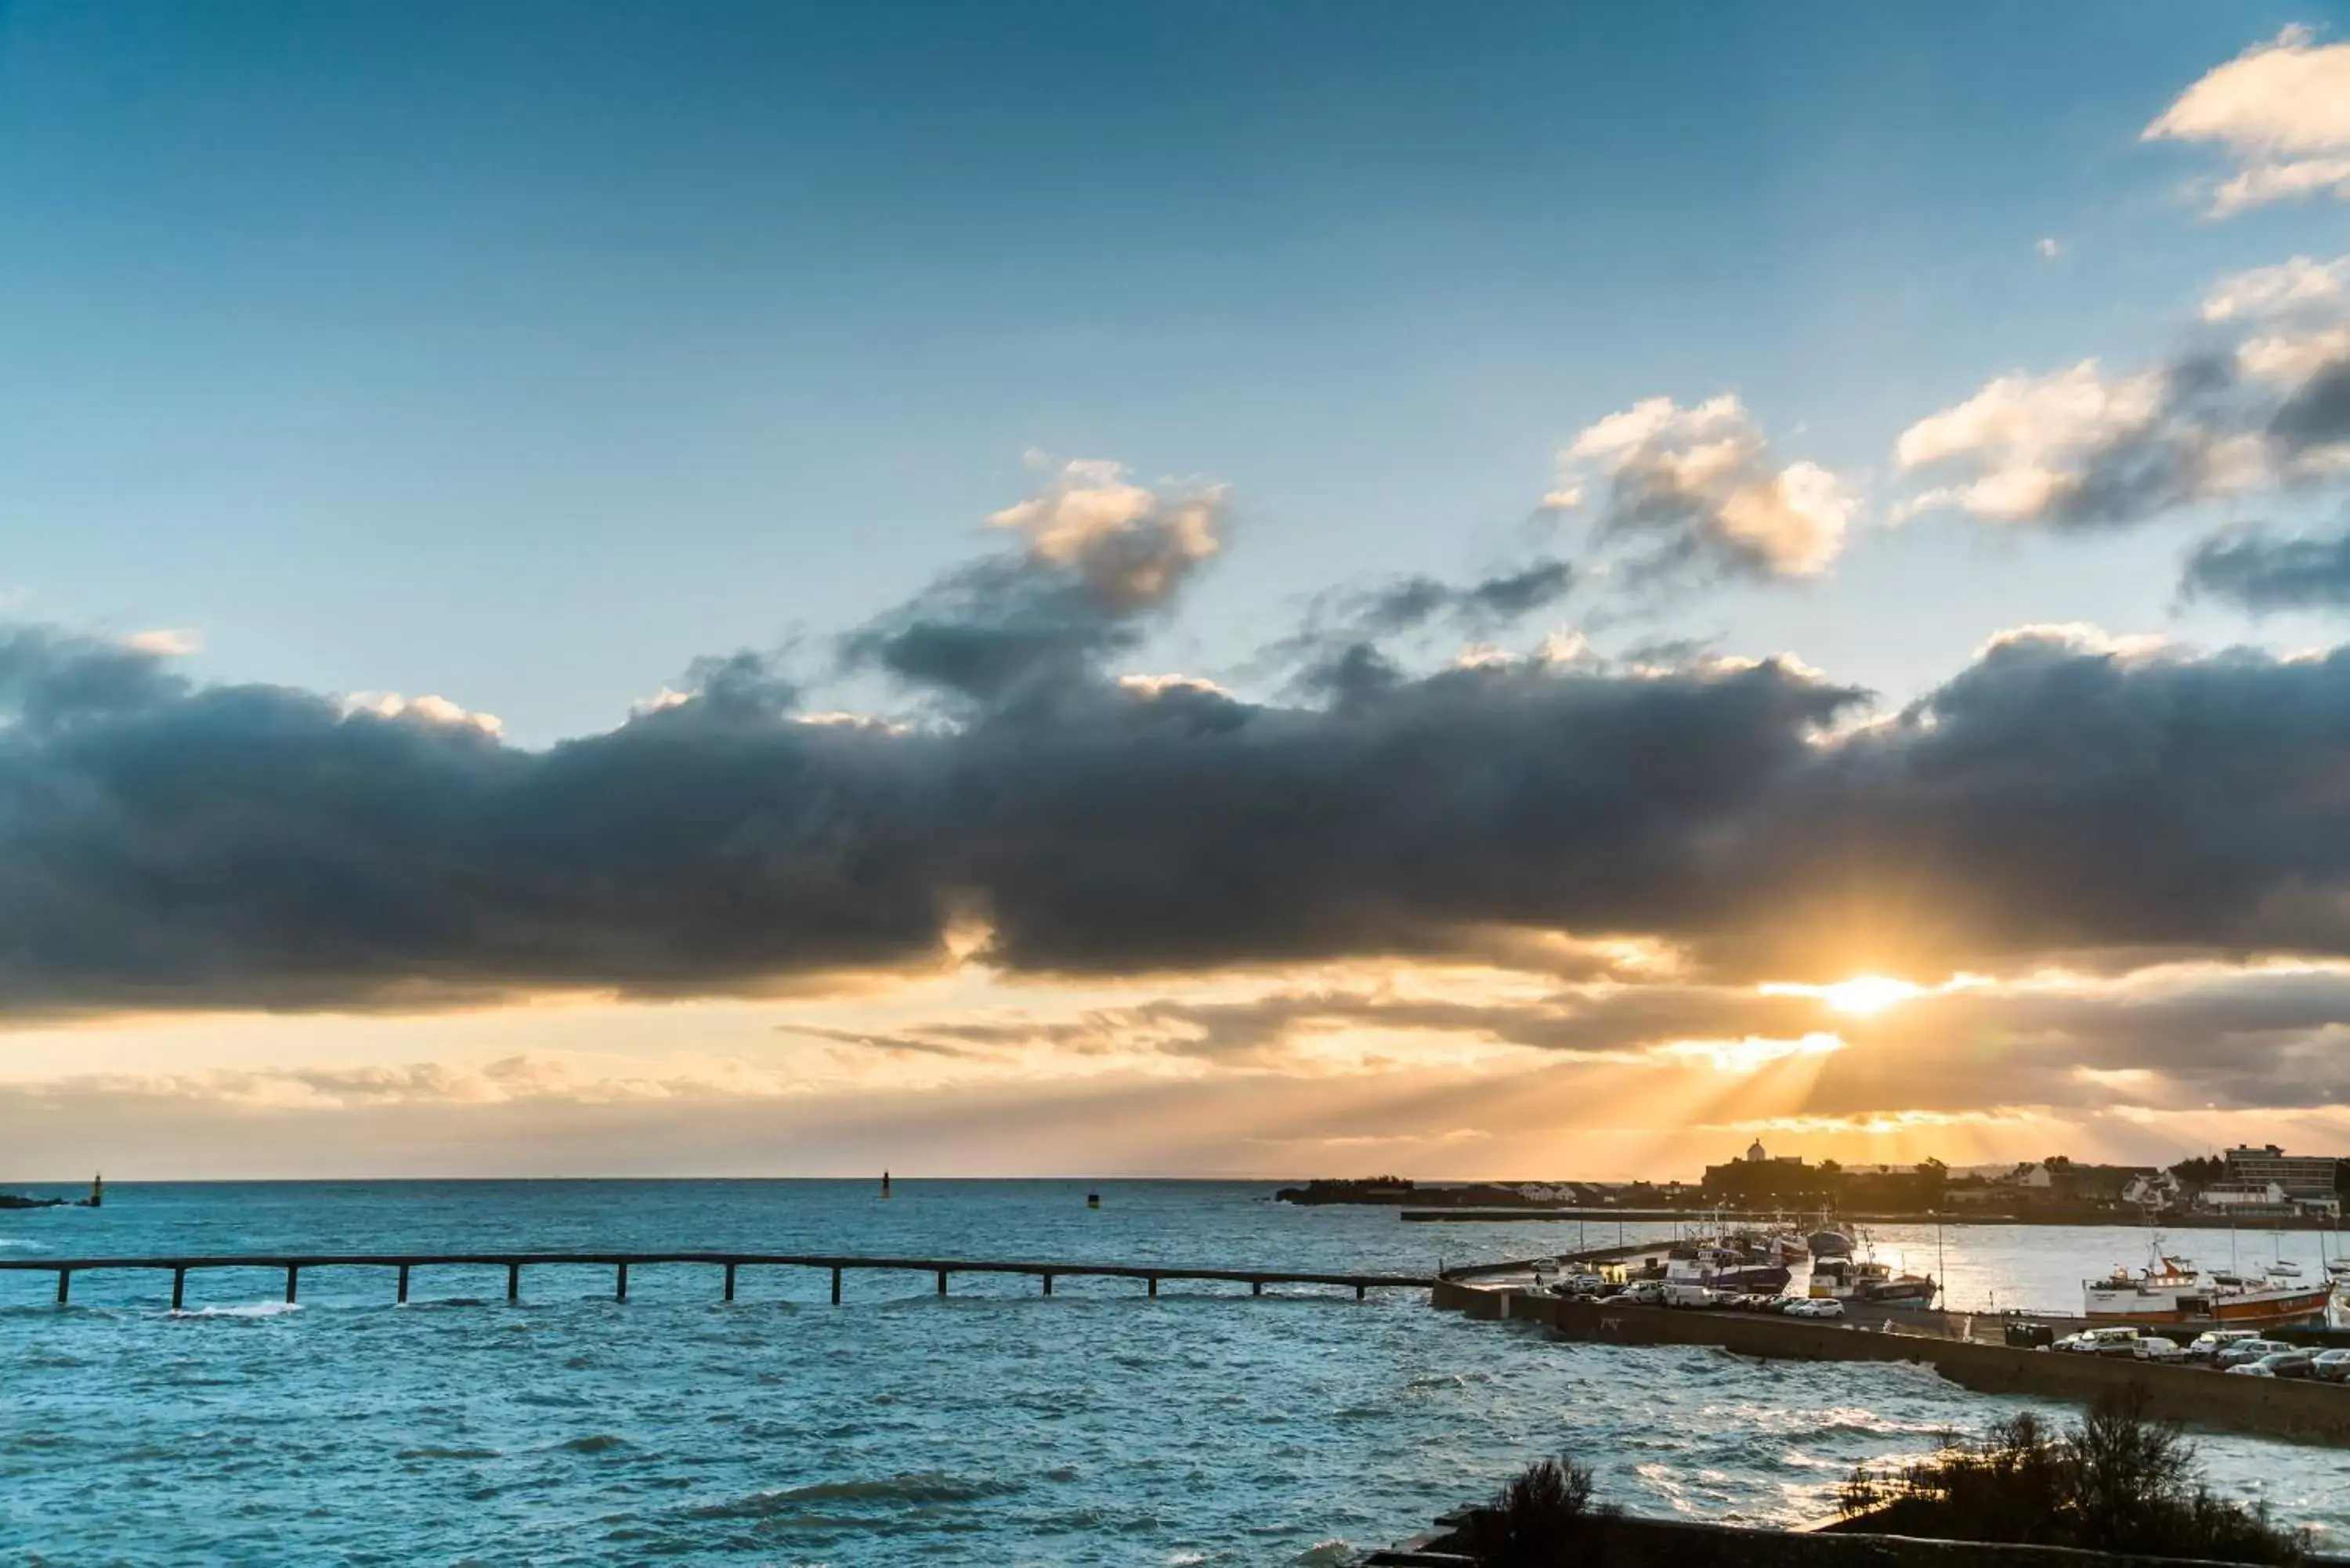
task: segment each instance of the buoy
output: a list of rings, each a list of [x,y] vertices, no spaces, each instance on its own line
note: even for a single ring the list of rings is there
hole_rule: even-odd
[[[1097,1192],[1088,1192],[1087,1201],[1088,1209],[1098,1210],[1101,1206],[1100,1195]]]

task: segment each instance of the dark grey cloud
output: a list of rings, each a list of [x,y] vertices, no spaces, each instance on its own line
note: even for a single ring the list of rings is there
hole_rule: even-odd
[[[1422,574],[1367,587],[1357,586],[1324,592],[1307,608],[1300,629],[1268,647],[1253,664],[1255,671],[1290,675],[1300,693],[1336,693],[1389,683],[1401,669],[1380,645],[1438,632],[1471,638],[1491,636],[1565,599],[1576,584],[1575,570],[1565,561],[1542,557],[1468,584],[1451,584]]]
[[[2328,610],[2350,607],[2350,526],[2331,534],[2290,535],[2256,528],[2232,530],[2202,541],[2189,556],[2181,576],[2181,591],[2186,597],[2214,598],[2256,613],[2298,610]]]
[[[844,639],[847,663],[878,666],[906,683],[993,705],[1024,691],[1066,686],[1113,654],[1136,647],[1193,576],[1220,549],[1221,497],[1215,492],[1166,497],[1130,483],[1115,463],[1071,462],[1045,493],[996,514],[991,521],[1023,536],[1023,544],[950,573],[913,599]]]
[[[2269,424],[2269,433],[2290,452],[2299,453],[2350,441],[2350,360],[2338,360],[2312,376],[2278,407]]]
[[[24,629],[0,640],[0,1007],[17,1014],[164,1007],[395,1007],[533,987],[606,987],[649,995],[754,991],[834,970],[937,963],[951,926],[976,914],[992,932],[989,959],[1021,972],[1116,973],[1357,955],[1496,952],[1526,928],[1653,935],[1686,947],[1705,977],[1826,976],[1875,965],[2002,962],[2049,953],[2350,950],[2350,651],[2312,659],[2129,655],[2043,633],[2006,638],[1913,708],[1866,727],[1866,694],[1780,661],[1634,673],[1526,660],[1419,674],[1397,665],[1313,701],[1247,702],[1204,685],[1116,682],[1096,656],[1028,665],[1011,688],[950,680],[967,705],[925,725],[818,722],[761,659],[709,661],[685,698],[604,733],[531,751],[424,704],[373,711],[284,687],[192,685],[145,652]],[[1565,1046],[1600,1038],[1569,1012],[1544,1038]]]

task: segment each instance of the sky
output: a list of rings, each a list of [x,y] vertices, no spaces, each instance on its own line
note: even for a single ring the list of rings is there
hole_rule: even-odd
[[[2350,1156],[2350,16],[2343,4],[1513,6],[607,4],[91,5],[0,0],[0,1178],[682,1174],[1685,1176],[1746,1146],[1848,1160],[2172,1159],[2243,1139]]]

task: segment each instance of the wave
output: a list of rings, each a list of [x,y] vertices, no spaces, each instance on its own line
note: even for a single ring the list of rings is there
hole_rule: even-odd
[[[631,1447],[628,1440],[615,1435],[599,1433],[568,1439],[554,1446],[559,1450],[591,1455],[617,1451]]]
[[[1354,1550],[1347,1541],[1335,1539],[1318,1542],[1288,1561],[1295,1568],[1341,1568],[1354,1558]]]
[[[689,1511],[691,1517],[709,1520],[764,1518],[802,1512],[807,1504],[845,1501],[917,1504],[973,1502],[1019,1490],[1015,1484],[962,1479],[941,1472],[910,1472],[875,1480],[826,1482],[759,1493],[721,1503],[704,1505]]]
[[[0,1237],[0,1251],[44,1251],[48,1250],[47,1243],[26,1238]]]
[[[432,1446],[425,1446],[399,1450],[394,1458],[402,1460],[431,1459],[462,1459],[468,1460],[497,1459],[504,1457],[500,1449],[483,1448],[453,1448]]]
[[[186,1319],[234,1319],[254,1320],[272,1318],[303,1311],[302,1303],[277,1302],[208,1306],[193,1309],[174,1309],[168,1315]]]

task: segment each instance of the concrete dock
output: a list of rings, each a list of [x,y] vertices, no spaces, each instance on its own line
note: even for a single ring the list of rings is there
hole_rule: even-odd
[[[1434,1286],[1430,1304],[1480,1318],[1534,1323],[1561,1338],[1577,1342],[1637,1345],[1700,1345],[1766,1359],[1901,1362],[1929,1365],[1948,1380],[1974,1391],[2085,1403],[2134,1384],[2146,1389],[2150,1414],[2190,1425],[2325,1445],[2350,1443],[2350,1386],[2285,1379],[2230,1376],[2207,1368],[2015,1348],[1976,1339],[1735,1311],[1666,1308],[1573,1300],[1512,1287],[1450,1278]]]

